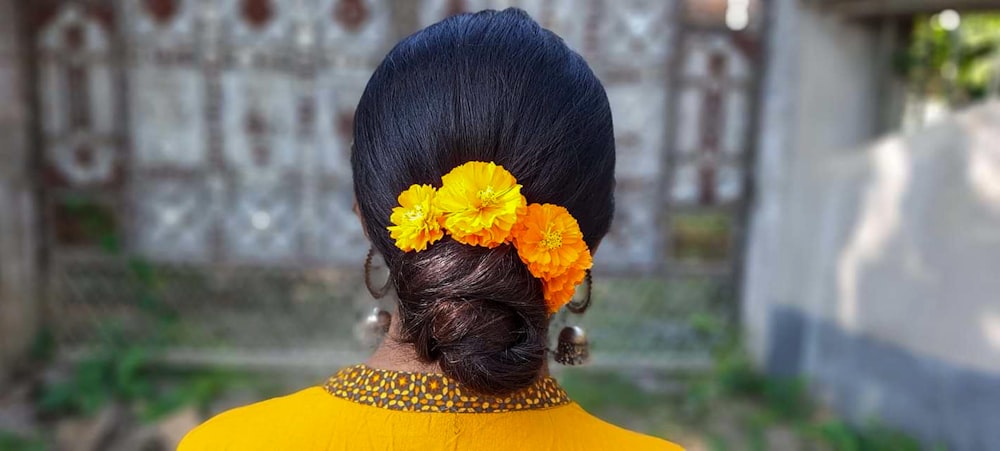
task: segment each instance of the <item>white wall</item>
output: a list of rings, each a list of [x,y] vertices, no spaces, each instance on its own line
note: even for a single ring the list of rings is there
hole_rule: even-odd
[[[1000,353],[1000,101],[979,106],[907,135],[877,137],[882,84],[876,74],[883,55],[875,25],[822,14],[797,0],[776,0],[773,5],[756,172],[757,194],[751,214],[742,308],[747,343],[756,360],[771,373],[807,375],[815,392],[845,416],[863,422],[875,417],[931,443],[943,443],[956,450],[1000,449]]]
[[[760,362],[773,373],[807,375],[819,396],[847,417],[863,422],[875,417],[933,443],[945,443],[952,450],[1000,449],[1000,360],[1000,101],[981,105],[909,135],[889,136],[856,151],[800,157],[786,187],[778,228],[754,233],[779,233],[776,250],[769,258],[773,273],[756,273],[757,294],[767,301],[754,306],[766,320],[766,330],[756,329],[763,351]]]
[[[789,236],[783,258],[787,293],[782,302],[854,334],[858,334],[945,362],[1000,375],[1000,101],[974,108],[909,135],[887,137],[860,150],[802,160],[790,189],[797,194],[786,204],[785,229]],[[808,356],[817,361],[823,356]]]

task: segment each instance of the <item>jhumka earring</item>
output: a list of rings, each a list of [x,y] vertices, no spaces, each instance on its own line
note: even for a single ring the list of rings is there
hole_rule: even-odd
[[[391,321],[391,314],[386,310],[376,305],[362,320],[358,327],[358,334],[363,342],[367,344],[375,344],[388,332]],[[375,255],[375,251],[373,247],[369,249],[364,265],[364,281],[367,289],[376,302],[380,299],[387,295],[392,285],[391,274],[387,274],[385,282],[376,285],[372,280],[373,264],[373,259]]]
[[[585,363],[589,358],[589,344],[584,329],[575,325],[563,327],[558,336],[555,357],[556,362],[565,365],[579,365]],[[592,282],[591,272],[588,270],[583,284],[577,288],[573,298],[567,305],[567,310],[575,314],[582,314],[591,306]],[[576,297],[582,293],[581,298]]]
[[[586,335],[583,329],[578,326],[568,326],[563,328],[558,337],[558,343],[555,355],[555,361],[561,364],[573,366],[585,363],[589,357],[588,343]]]

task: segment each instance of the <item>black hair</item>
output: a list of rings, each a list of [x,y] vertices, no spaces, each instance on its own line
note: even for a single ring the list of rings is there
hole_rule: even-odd
[[[405,38],[388,53],[369,81],[355,113],[352,165],[356,198],[366,231],[374,247],[385,257],[399,300],[402,339],[414,345],[421,360],[438,363],[446,375],[481,393],[504,394],[528,386],[537,378],[546,357],[548,318],[539,280],[533,278],[510,245],[488,248],[460,244],[446,237],[424,251],[404,253],[396,248],[386,228],[399,194],[413,184],[440,186],[441,175],[468,161],[492,161],[510,171],[523,186],[522,192],[529,203],[551,203],[563,206],[578,220],[586,242],[593,249],[609,229],[613,214],[615,150],[611,112],[604,88],[581,56],[570,49],[557,35],[539,26],[523,10],[511,9],[453,16]]]

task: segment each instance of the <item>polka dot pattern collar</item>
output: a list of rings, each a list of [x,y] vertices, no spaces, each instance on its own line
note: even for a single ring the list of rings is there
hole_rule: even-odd
[[[328,379],[324,386],[325,390],[336,397],[362,404],[399,411],[451,413],[495,413],[548,408],[564,405],[570,402],[568,396],[555,380],[549,377],[541,378],[529,387],[508,395],[501,396],[476,394],[462,388],[460,384],[441,374],[403,372],[370,368],[364,364],[342,369]]]

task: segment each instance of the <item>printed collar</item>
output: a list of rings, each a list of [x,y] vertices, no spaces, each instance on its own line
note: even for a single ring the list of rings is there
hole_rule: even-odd
[[[362,364],[342,369],[328,379],[323,388],[333,396],[362,404],[399,411],[452,413],[496,413],[549,408],[563,405],[570,402],[567,394],[552,377],[541,378],[530,386],[511,394],[502,396],[477,394],[462,388],[459,383],[442,374],[428,373],[416,373],[376,369]]]

